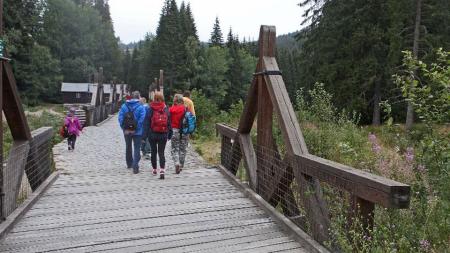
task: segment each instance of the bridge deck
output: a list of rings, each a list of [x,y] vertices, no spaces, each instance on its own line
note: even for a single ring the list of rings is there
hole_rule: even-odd
[[[76,151],[70,154],[63,143],[55,147],[57,166],[63,169],[59,178],[53,185],[22,219],[0,244],[0,252],[94,252],[98,251],[117,252],[145,252],[150,251],[173,252],[295,252],[306,252],[304,248],[290,237],[261,209],[248,199],[237,189],[216,169],[210,169],[195,152],[189,150],[187,168],[179,175],[173,174],[173,169],[169,170],[164,182],[151,175],[149,161],[144,160],[141,173],[135,176],[124,166],[124,142],[114,117],[100,127],[87,128],[84,135],[78,141]],[[167,152],[168,168],[173,168],[169,153]]]

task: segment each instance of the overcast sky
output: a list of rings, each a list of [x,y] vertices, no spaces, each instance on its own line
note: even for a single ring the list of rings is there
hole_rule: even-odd
[[[299,30],[302,19],[302,11],[298,4],[301,0],[190,0],[185,2],[190,2],[196,23],[199,36],[201,41],[208,41],[211,33],[216,15],[220,19],[222,30],[225,37],[228,32],[231,25],[234,32],[238,34],[241,39],[245,36],[247,38],[257,39],[260,25],[276,25],[278,35]],[[164,0],[109,0],[113,20],[116,34],[125,43],[133,42],[142,39],[147,32],[155,33]],[[179,6],[182,0],[177,0]]]

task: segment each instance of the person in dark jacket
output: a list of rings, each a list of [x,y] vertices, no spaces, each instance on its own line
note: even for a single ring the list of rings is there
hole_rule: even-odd
[[[143,157],[148,160],[149,158],[150,160],[150,145],[149,140],[147,134],[148,131],[144,131],[143,137],[142,138],[141,149]],[[140,101],[141,105],[145,108],[146,112],[146,114],[143,125],[144,129],[147,129],[149,126],[149,118],[150,108],[145,97],[141,97]]]
[[[170,118],[170,114],[168,108],[165,104],[163,94],[160,92],[156,92],[154,96],[154,101],[150,105],[149,121],[148,134],[149,139],[151,148],[151,154],[152,174],[156,176],[157,174],[157,154],[159,158],[160,172],[160,179],[165,179],[165,149],[167,142],[172,136],[172,130]]]
[[[146,112],[144,107],[140,103],[140,94],[138,91],[134,91],[131,99],[126,101],[126,103],[122,106],[118,116],[120,125],[123,131],[126,145],[126,162],[129,169],[133,168],[133,173],[135,174],[139,173],[139,164],[141,156],[140,153],[141,142],[144,131],[144,127],[143,126]],[[133,112],[135,124],[135,129],[129,129],[125,124],[125,119],[128,112]]]

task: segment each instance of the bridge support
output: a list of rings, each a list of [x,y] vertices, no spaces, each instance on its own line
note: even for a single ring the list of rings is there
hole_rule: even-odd
[[[275,27],[269,26],[261,26],[259,42],[259,60],[237,130],[219,123],[216,127],[222,138],[222,165],[233,175],[237,174],[241,158],[243,158],[250,187],[274,207],[279,207],[283,213],[295,223],[308,230],[316,241],[323,243],[332,241],[329,232],[331,222],[329,210],[323,196],[321,182],[328,184],[327,188],[333,187],[350,192],[352,202],[350,216],[362,221],[368,232],[373,224],[374,210],[375,203],[388,208],[407,208],[409,204],[410,187],[400,183],[320,158],[309,154],[307,147],[275,57],[276,43],[276,36]],[[278,147],[273,131],[274,115],[276,117],[281,136],[282,146]],[[257,128],[256,147],[249,136],[255,120],[257,118]]]

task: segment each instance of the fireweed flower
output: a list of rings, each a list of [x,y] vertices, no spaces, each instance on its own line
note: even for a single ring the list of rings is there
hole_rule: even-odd
[[[372,145],[372,151],[377,154],[379,154],[381,151],[381,147],[378,143],[377,141],[377,137],[374,135],[376,134],[370,133],[368,136],[369,141]]]
[[[424,239],[422,240],[420,240],[420,248],[425,251],[428,251],[430,248],[430,242],[428,240]]]
[[[405,158],[408,163],[412,163],[414,159],[414,149],[412,147],[408,147],[405,154]]]
[[[372,147],[373,152],[377,153],[377,154],[381,152],[381,146],[377,144],[374,144]]]
[[[421,173],[425,173],[426,172],[426,168],[425,165],[420,164],[420,165],[417,166],[417,171]]]
[[[375,135],[376,134],[370,133],[368,136],[369,141],[372,143],[376,142],[377,139]]]

